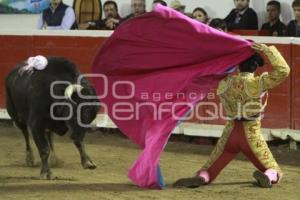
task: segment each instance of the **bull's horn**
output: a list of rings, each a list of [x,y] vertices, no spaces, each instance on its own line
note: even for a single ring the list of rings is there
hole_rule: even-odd
[[[65,89],[64,96],[68,99],[72,101],[72,97],[71,99],[73,93],[76,92],[80,92],[83,88],[84,87],[78,84],[73,84],[71,85],[70,85]]]

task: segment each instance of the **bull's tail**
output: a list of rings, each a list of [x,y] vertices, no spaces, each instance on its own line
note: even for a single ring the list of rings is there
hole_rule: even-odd
[[[5,82],[6,102],[6,108],[9,115],[14,122],[17,122],[17,110],[14,104],[14,100],[13,100],[9,86],[11,85],[9,79],[10,77],[8,76]]]

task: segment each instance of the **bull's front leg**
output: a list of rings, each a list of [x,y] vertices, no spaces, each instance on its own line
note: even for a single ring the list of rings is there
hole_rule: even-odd
[[[80,154],[82,167],[85,169],[95,169],[96,167],[96,166],[93,162],[89,157],[86,152],[84,143],[80,141],[74,141],[74,143]]]
[[[46,131],[46,138],[48,141],[48,142],[50,149],[50,154],[49,158],[50,166],[53,167],[58,167],[63,166],[63,164],[64,162],[57,157],[54,146],[53,141],[53,133],[49,132],[51,131]]]

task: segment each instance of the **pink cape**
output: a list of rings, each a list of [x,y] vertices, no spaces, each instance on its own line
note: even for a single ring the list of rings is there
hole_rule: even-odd
[[[106,105],[109,116],[125,135],[141,147],[143,151],[130,169],[128,176],[137,186],[148,188],[163,188],[163,181],[159,166],[159,159],[172,131],[180,120],[194,105],[205,97],[209,90],[215,87],[222,78],[226,75],[225,71],[249,57],[254,53],[250,42],[213,29],[201,23],[191,19],[169,8],[158,5],[153,12],[148,13],[123,23],[104,44],[94,59],[93,68],[93,73],[107,76],[107,83],[101,79],[94,80],[95,86],[102,103]]]

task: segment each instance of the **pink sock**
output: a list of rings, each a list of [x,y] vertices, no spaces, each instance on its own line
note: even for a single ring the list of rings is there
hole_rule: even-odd
[[[205,183],[209,183],[210,179],[209,173],[206,171],[200,171],[200,173],[198,175],[204,179]]]
[[[269,169],[265,171],[264,174],[267,175],[271,182],[274,183],[275,181],[275,184],[278,180],[278,174],[276,170],[273,169]]]

